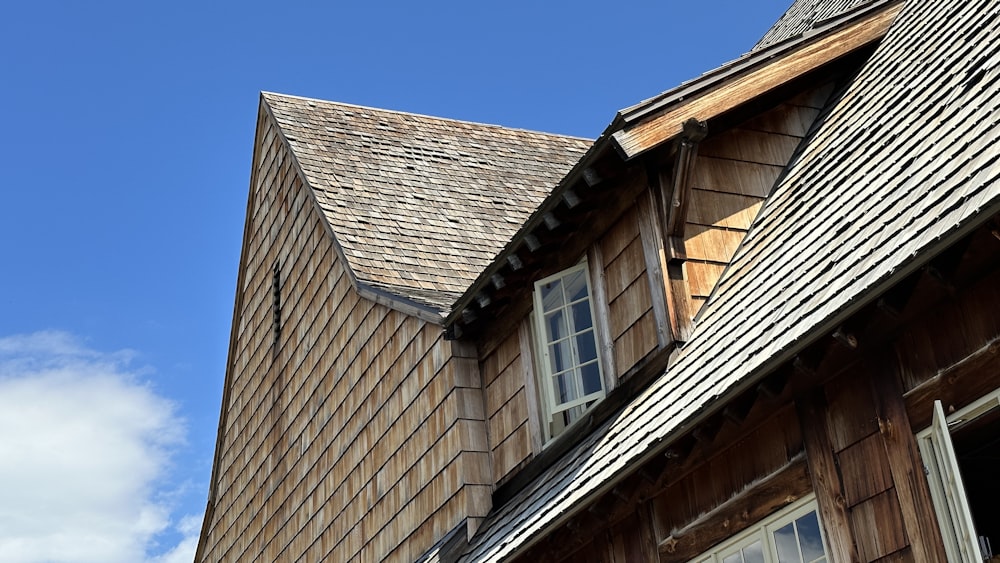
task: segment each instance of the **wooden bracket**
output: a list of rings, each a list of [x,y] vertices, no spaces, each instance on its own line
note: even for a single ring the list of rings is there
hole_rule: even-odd
[[[667,236],[683,238],[689,199],[689,182],[693,166],[697,156],[699,142],[704,139],[707,134],[707,127],[705,123],[692,118],[683,123],[683,136],[678,140],[679,144],[673,168],[673,175],[671,183],[671,194],[669,200],[665,201],[668,207],[666,216],[667,220]]]

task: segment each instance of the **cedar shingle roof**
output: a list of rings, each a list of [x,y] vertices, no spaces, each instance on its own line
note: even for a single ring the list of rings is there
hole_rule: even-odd
[[[752,49],[759,50],[783,41],[803,34],[814,28],[817,24],[851,11],[864,5],[870,4],[881,3],[881,0],[796,0]]]
[[[360,284],[421,305],[443,315],[592,143],[581,139],[275,94],[266,92],[261,96],[288,142],[329,223],[351,269]]]
[[[614,484],[631,467],[660,452],[701,414],[792,357],[815,336],[829,333],[853,311],[1000,210],[1000,5],[994,0],[909,1],[881,44],[840,98],[833,101],[823,121],[767,201],[716,290],[683,353],[660,379],[485,521],[462,561],[501,561],[515,553]]]

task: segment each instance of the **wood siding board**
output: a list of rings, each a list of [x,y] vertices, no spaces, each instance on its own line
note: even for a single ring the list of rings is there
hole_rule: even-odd
[[[689,225],[686,234],[686,248],[689,260],[701,260],[722,263],[727,263],[734,254],[742,241],[746,231],[730,230],[698,225]]]
[[[652,310],[652,301],[648,282],[641,277],[635,280],[608,304],[609,314],[610,333],[613,340],[618,340],[624,332],[632,326],[648,312]]]
[[[646,265],[646,279],[648,283],[657,334],[657,343],[660,348],[664,348],[672,342],[668,309],[666,302],[666,289],[665,284],[666,262],[665,249],[658,209],[652,189],[648,189],[637,200],[640,233]]]
[[[848,507],[852,507],[869,498],[887,490],[893,486],[893,479],[881,438],[878,434],[874,434],[849,446],[839,453],[837,457],[843,479],[843,484],[846,502]]]
[[[708,156],[699,153],[697,164],[694,168],[690,181],[691,188],[720,191],[752,197],[766,198],[783,170],[785,165],[764,165]]]
[[[869,378],[875,403],[875,412],[879,422],[880,433],[898,498],[902,520],[914,559],[922,562],[945,561],[943,545],[923,465],[905,408],[900,384],[890,369],[876,367],[873,371],[874,377]]]
[[[786,166],[790,155],[795,151],[802,137],[735,128],[724,132],[703,142],[699,146],[699,155],[773,166]]]
[[[615,342],[615,356],[618,369],[618,377],[622,376],[635,366],[651,352],[657,348],[655,319],[651,310],[647,310],[645,314],[622,334]]]
[[[645,272],[645,261],[643,253],[641,240],[635,237],[618,256],[609,262],[605,256],[605,272],[607,283],[607,292],[609,300],[613,301],[628,287]]]
[[[851,509],[851,518],[854,537],[857,539],[859,556],[862,561],[871,562],[901,550],[907,546],[907,540],[900,514],[900,507],[894,490],[889,490],[863,502]]]
[[[523,386],[503,407],[497,414],[489,419],[490,436],[495,436],[502,441],[516,429],[523,425],[528,419],[528,410],[526,396]]]
[[[820,519],[824,529],[831,561],[857,561],[859,555],[851,525],[855,520],[848,515],[843,487],[834,457],[827,419],[828,405],[820,389],[798,396],[795,401],[802,432],[813,489],[816,495]]]
[[[687,219],[689,223],[707,226],[711,226],[748,231],[761,206],[764,198],[704,189],[692,188],[690,208]]]
[[[495,447],[493,451],[494,482],[500,484],[511,475],[512,471],[521,466],[532,454],[528,424],[523,424],[517,428],[504,440]]]
[[[487,416],[492,417],[514,396],[525,387],[523,359],[519,356],[516,360],[506,367],[493,381],[486,389],[486,410]]]
[[[743,123],[739,127],[743,129],[786,135],[802,138],[806,136],[816,118],[820,115],[822,107],[815,108],[795,104],[791,102],[785,102],[773,110],[758,115]],[[829,95],[830,88],[820,88],[819,91],[826,91]]]
[[[688,282],[693,299],[701,298],[702,302],[708,298],[714,288],[717,281],[721,276],[727,265],[723,263],[689,260],[685,264],[685,268],[688,275]]]
[[[601,238],[599,243],[602,254],[608,262],[612,261],[639,236],[639,221],[637,212],[634,208],[625,212],[622,216]]]

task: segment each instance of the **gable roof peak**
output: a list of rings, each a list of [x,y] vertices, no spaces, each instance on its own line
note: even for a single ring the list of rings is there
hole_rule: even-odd
[[[359,291],[366,297],[430,321],[440,322],[458,298],[591,144],[591,140],[287,95],[263,92],[261,111],[268,113],[274,120],[333,235]]]

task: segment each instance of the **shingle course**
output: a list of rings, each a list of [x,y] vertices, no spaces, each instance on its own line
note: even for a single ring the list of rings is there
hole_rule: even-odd
[[[263,99],[288,142],[353,271],[359,282],[444,313],[505,245],[520,226],[591,144],[588,140],[275,94],[263,93]]]
[[[878,0],[796,0],[753,48],[753,50],[762,49],[780,42],[803,34],[813,28],[816,24],[850,11],[867,4],[873,4]]]
[[[993,0],[910,1],[876,52],[826,115],[823,122],[767,201],[715,292],[679,360],[643,393],[486,520],[462,561],[503,561],[613,483],[615,478],[653,454],[712,404],[786,360],[812,336],[830,330],[856,307],[985,219],[1000,212],[1000,28],[1000,5]]]

